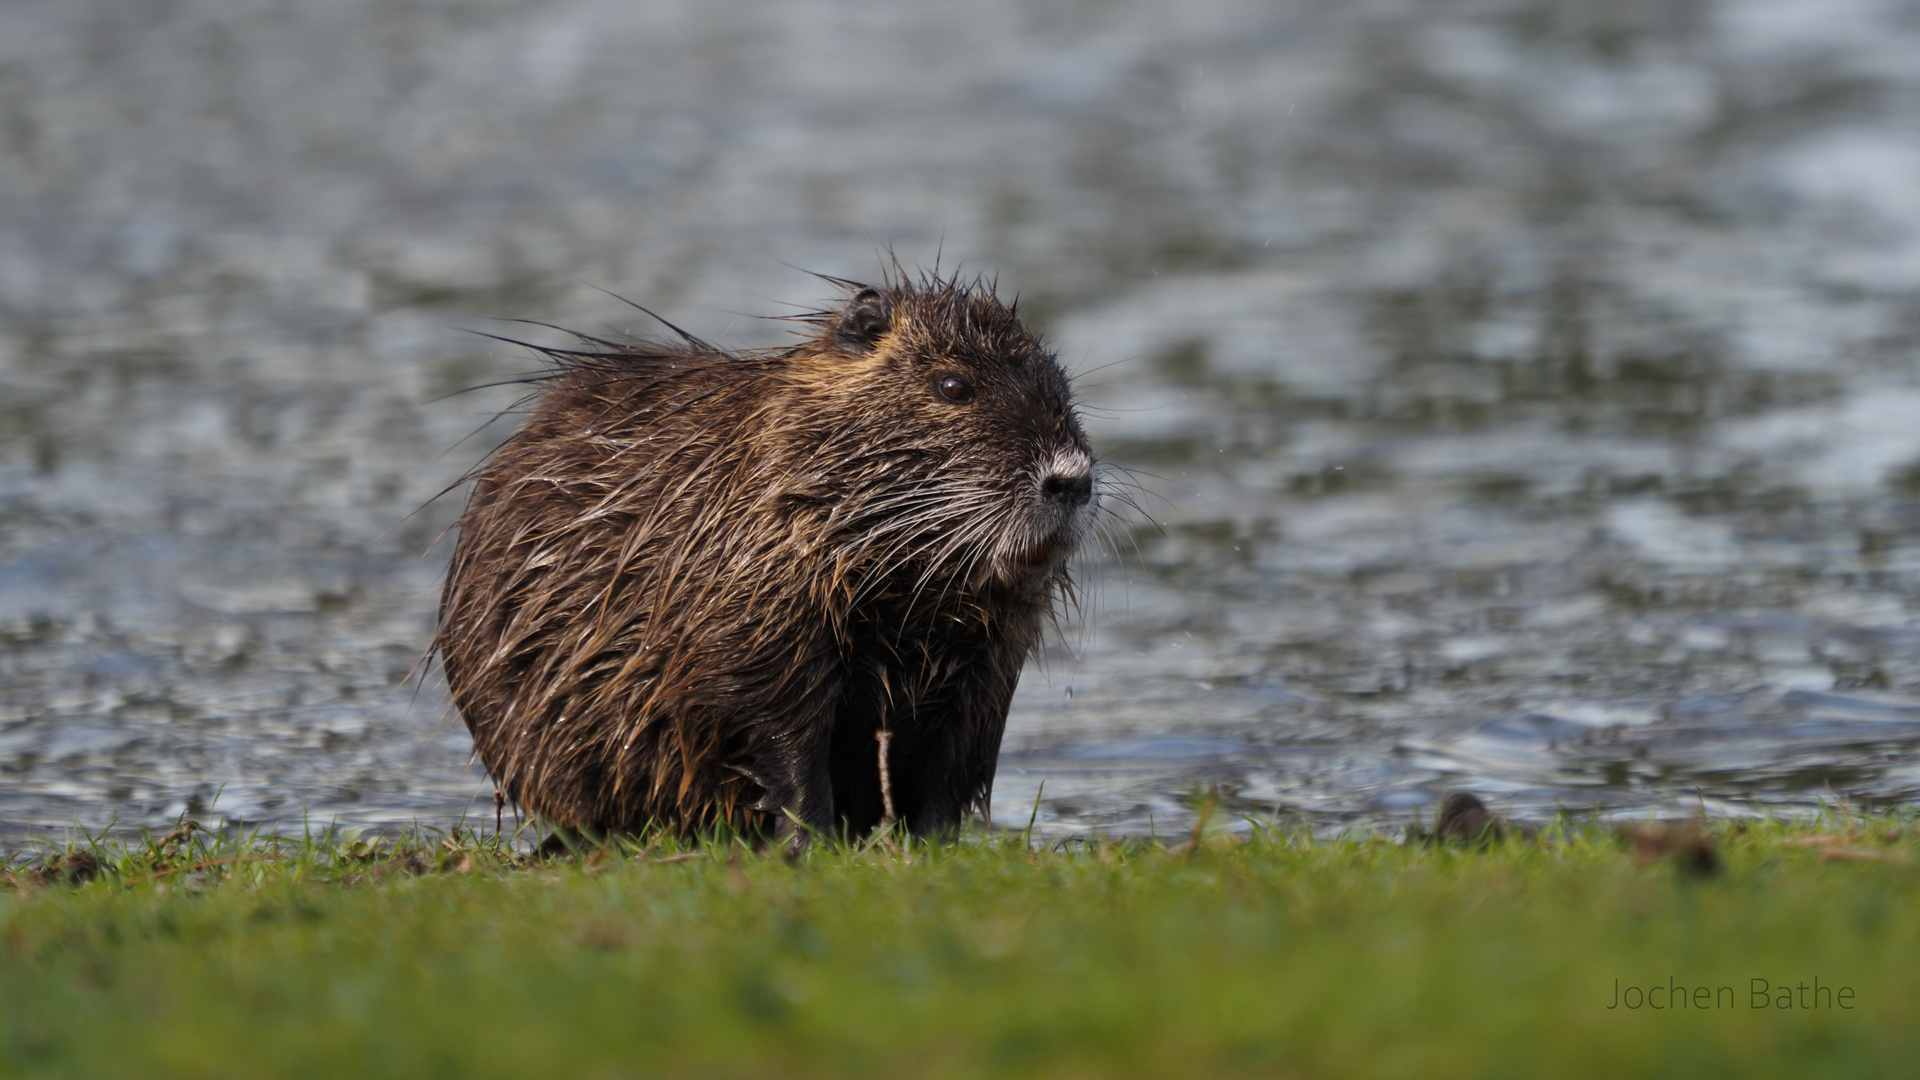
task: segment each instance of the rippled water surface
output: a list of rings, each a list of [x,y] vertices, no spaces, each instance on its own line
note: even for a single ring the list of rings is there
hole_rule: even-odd
[[[1333,827],[1427,816],[1447,785],[1470,786],[1507,811],[1722,812],[1913,801],[1920,777],[1920,4],[1863,0],[1354,2],[637,3],[616,0],[14,1],[0,8],[0,836],[169,819],[448,825],[492,796],[436,675],[417,677],[460,493],[431,502],[501,436],[510,387],[449,395],[530,369],[528,354],[471,334],[506,316],[644,332],[605,286],[733,347],[779,341],[777,315],[831,295],[807,270],[871,278],[889,245],[904,262],[991,270],[1078,372],[1098,450],[1139,482],[1143,513],[1082,567],[1090,602],[1021,684],[992,805],[995,819],[1062,831],[1179,829],[1198,790],[1220,784],[1235,811]]]

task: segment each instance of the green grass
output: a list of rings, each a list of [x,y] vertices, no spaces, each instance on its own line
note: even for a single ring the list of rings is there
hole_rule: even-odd
[[[1603,831],[1563,824],[1535,842],[1513,839],[1486,847],[1397,845],[1380,838],[1318,843],[1278,831],[1184,847],[1081,843],[1030,852],[1017,834],[907,850],[821,846],[795,863],[719,841],[546,862],[513,857],[491,841],[407,839],[392,845],[210,841],[203,835],[94,849],[101,872],[79,883],[86,862],[52,851],[0,878],[0,1075],[197,1077],[1044,1076],[1891,1076],[1920,1058],[1920,831],[1911,815],[1713,828],[1724,873],[1703,879]],[[1852,988],[1851,1007],[1755,1007],[1752,980],[1811,986]],[[1610,1008],[1619,986],[1708,987],[1720,1008]]]

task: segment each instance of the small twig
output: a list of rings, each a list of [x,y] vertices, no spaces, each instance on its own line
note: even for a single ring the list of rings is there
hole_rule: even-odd
[[[644,860],[644,864],[661,864],[674,863],[693,860],[704,857],[705,853],[701,852],[689,852],[659,858],[649,857]]]
[[[201,829],[200,823],[190,819],[183,819],[182,823],[162,837],[158,842],[151,842],[152,849],[156,852],[181,841],[190,839],[195,832]]]
[[[878,765],[883,807],[883,818],[879,825],[881,829],[890,829],[896,820],[896,815],[891,786],[889,756],[891,733],[886,727],[882,727],[875,733],[878,746]]]
[[[860,850],[864,852],[876,847],[881,848],[897,856],[905,854],[894,838],[894,830],[884,825],[875,829]]]
[[[137,881],[149,881],[181,872],[197,872],[217,866],[247,862],[266,861],[291,861],[290,857],[277,855],[245,856],[203,861],[190,866],[174,867],[154,872],[145,876]]]
[[[1829,834],[1789,838],[1783,842],[1786,846],[1799,847],[1818,847],[1822,848],[1845,844],[1861,838],[1856,832],[1847,834]]]
[[[1189,840],[1184,850],[1185,854],[1192,855],[1200,849],[1204,833],[1214,814],[1220,798],[1220,787],[1214,784],[1203,804],[1198,808],[1192,826]]]
[[[898,820],[892,790],[890,770],[890,755],[891,731],[883,726],[876,731],[878,770],[884,815],[875,831],[876,842],[897,856],[902,854],[901,848],[893,840],[891,835]]]
[[[1884,862],[1906,866],[1908,861],[1897,854],[1851,847],[1829,846],[1818,848],[1822,862],[1840,861],[1853,862]]]

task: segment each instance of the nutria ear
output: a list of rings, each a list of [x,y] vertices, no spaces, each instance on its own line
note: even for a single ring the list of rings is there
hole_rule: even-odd
[[[834,333],[834,345],[841,351],[853,354],[862,354],[871,350],[890,327],[891,313],[888,298],[878,290],[868,287],[855,294],[839,317]]]

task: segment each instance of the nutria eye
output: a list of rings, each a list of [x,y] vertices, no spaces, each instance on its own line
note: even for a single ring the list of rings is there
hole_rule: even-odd
[[[974,388],[964,377],[950,373],[943,373],[935,376],[934,381],[935,390],[942,399],[953,403],[964,404],[974,399]]]

